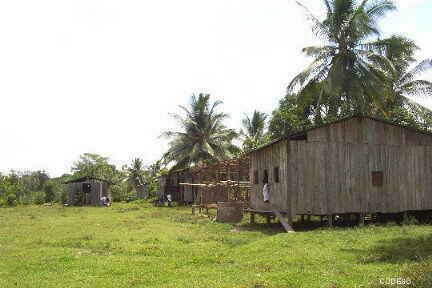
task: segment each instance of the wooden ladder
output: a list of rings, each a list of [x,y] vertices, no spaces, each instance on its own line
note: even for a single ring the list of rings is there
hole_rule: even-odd
[[[286,231],[288,233],[293,233],[295,232],[291,225],[285,221],[285,219],[281,213],[276,209],[273,207],[272,206],[272,211],[279,220],[279,221],[283,227]]]

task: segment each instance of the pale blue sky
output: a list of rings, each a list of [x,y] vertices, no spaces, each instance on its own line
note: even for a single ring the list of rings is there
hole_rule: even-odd
[[[163,132],[176,126],[167,113],[177,111],[177,104],[186,104],[192,93],[207,92],[224,101],[223,109],[232,116],[227,125],[238,129],[242,115],[257,109],[270,113],[284,94],[288,81],[309,62],[300,52],[302,47],[318,43],[312,34],[303,12],[292,0],[157,0],[152,1],[88,0],[16,0],[0,2],[0,92],[2,103],[0,118],[0,134],[2,138],[0,153],[0,171],[6,172],[10,169],[45,169],[53,175],[68,172],[73,161],[83,152],[95,152],[109,157],[119,166],[134,157],[142,157],[148,164],[158,159],[166,148],[166,140],[156,138]],[[422,49],[417,55],[422,58],[432,57],[432,19],[432,0],[399,0],[400,10],[390,14],[381,24],[384,35],[395,33],[406,35],[414,39]],[[322,1],[304,0],[305,4],[319,13]]]

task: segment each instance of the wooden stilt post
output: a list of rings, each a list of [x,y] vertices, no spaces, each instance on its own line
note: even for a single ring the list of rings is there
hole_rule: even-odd
[[[271,218],[269,214],[266,214],[266,218],[267,224],[271,224]]]
[[[359,213],[359,226],[364,226],[365,222],[364,219],[365,221],[365,214],[363,213]]]
[[[305,220],[305,215],[301,215],[301,223],[304,224]]]
[[[309,224],[311,221],[311,216],[312,215],[308,214],[306,219],[308,220],[306,220]]]
[[[250,213],[250,224],[254,224],[255,222],[255,213],[251,212]]]
[[[328,225],[331,229],[333,226],[333,215],[330,214],[326,217],[328,217]]]
[[[358,219],[356,214],[350,214],[350,220],[352,225],[357,225],[357,224],[359,220],[360,219]]]
[[[288,213],[287,220],[289,226],[292,227],[293,227],[293,218],[290,213]]]

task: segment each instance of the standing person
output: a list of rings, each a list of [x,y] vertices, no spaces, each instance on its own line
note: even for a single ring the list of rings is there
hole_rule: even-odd
[[[172,196],[173,195],[169,194],[167,196],[168,207],[172,207]]]
[[[263,190],[263,198],[265,203],[269,203],[269,196],[270,198],[269,191],[269,186],[270,184],[268,182],[269,179],[267,170],[264,170],[264,174],[263,183],[264,183]]]
[[[104,196],[103,195],[100,199],[100,204],[103,206],[107,205],[106,204],[106,197]]]
[[[107,207],[111,206],[111,201],[109,197],[106,197],[106,205]]]
[[[270,198],[269,191],[269,185],[268,183],[264,183],[263,190],[263,198],[265,203],[269,203],[269,196]]]

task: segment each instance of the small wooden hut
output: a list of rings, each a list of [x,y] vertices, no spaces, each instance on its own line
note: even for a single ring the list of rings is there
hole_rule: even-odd
[[[63,183],[68,185],[68,191],[67,204],[74,206],[97,206],[101,205],[101,199],[103,196],[107,197],[112,201],[111,195],[109,189],[109,182],[102,179],[97,178],[93,177],[83,177],[75,179]]]
[[[327,125],[307,130],[273,142],[254,151],[249,154],[251,164],[250,175],[251,179],[250,204],[251,209],[257,211],[278,211],[286,214],[291,220],[296,215],[327,215],[330,222],[334,215],[357,213],[361,215],[365,213],[399,213],[409,211],[432,210],[432,134],[419,130],[398,125],[378,119],[362,116],[353,116]],[[268,182],[270,187],[270,203],[263,203],[263,182]]]

